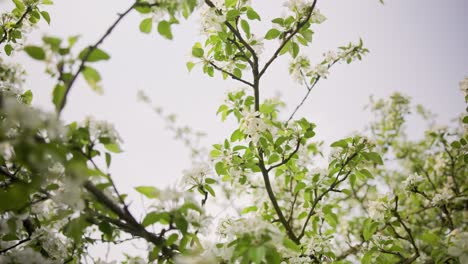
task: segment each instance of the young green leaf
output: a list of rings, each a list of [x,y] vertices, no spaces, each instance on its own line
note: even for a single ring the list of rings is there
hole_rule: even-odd
[[[170,40],[174,37],[173,36],[171,30],[171,24],[167,21],[163,20],[158,23],[158,32],[164,37]]]
[[[139,28],[141,32],[149,34],[152,30],[152,27],[153,23],[152,22],[152,18],[145,18],[147,19],[143,19],[140,23]]]
[[[45,52],[42,47],[36,46],[26,46],[24,49],[27,54],[34,59],[39,60],[43,60],[47,57],[46,56]]]

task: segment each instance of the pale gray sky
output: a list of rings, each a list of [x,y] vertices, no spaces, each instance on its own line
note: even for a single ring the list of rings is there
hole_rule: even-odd
[[[318,124],[318,137],[329,142],[364,127],[370,115],[362,109],[371,94],[381,97],[390,95],[393,91],[401,91],[439,115],[439,120],[446,122],[463,111],[464,105],[457,83],[468,73],[468,14],[468,0],[437,1],[433,0],[403,0],[387,1],[386,5],[380,5],[377,0],[328,0],[318,2],[318,8],[329,18],[323,25],[316,26],[313,45],[304,52],[316,62],[323,52],[362,38],[371,52],[361,62],[339,65],[333,68],[328,79],[319,82],[306,104],[298,114],[306,116]],[[70,96],[64,115],[66,120],[82,120],[87,114],[113,122],[123,137],[125,153],[115,156],[112,170],[120,186],[127,191],[133,186],[141,184],[164,185],[174,181],[189,164],[187,152],[180,143],[173,141],[171,133],[164,129],[164,123],[146,106],[136,101],[136,90],[143,89],[167,111],[178,113],[181,122],[208,133],[208,142],[215,143],[228,133],[231,127],[228,123],[222,123],[215,115],[216,109],[223,99],[226,89],[241,86],[233,81],[223,81],[220,77],[210,78],[202,74],[198,67],[191,73],[186,72],[185,63],[189,58],[191,47],[196,40],[200,40],[198,19],[195,15],[174,28],[174,41],[167,41],[157,34],[145,35],[139,32],[138,27],[141,16],[135,11],[124,20],[102,46],[112,56],[110,61],[96,64],[104,80],[105,96],[97,96],[82,80],[76,84]],[[29,39],[28,43],[39,43],[39,38],[45,34],[65,37],[76,34],[82,35],[78,45],[84,46],[95,42],[116,18],[116,14],[127,8],[131,2],[125,0],[77,1],[58,1],[49,8],[52,19],[50,28],[43,23]],[[287,115],[304,94],[305,89],[292,81],[287,74],[289,56],[283,56],[273,66],[263,82],[262,94],[268,96],[280,93],[289,106]],[[18,56],[30,75],[28,85],[35,93],[35,104],[51,109],[50,96],[53,83],[45,75],[43,65],[24,56]],[[252,1],[262,17],[262,22],[255,26],[259,35],[263,35],[270,25],[270,19],[281,14],[283,1]],[[273,42],[268,44],[264,53],[267,57],[277,44]]]
[[[304,54],[317,61],[323,52],[362,38],[370,51],[363,61],[334,67],[328,79],[320,82],[298,116],[304,115],[317,124],[318,137],[329,143],[354,131],[363,129],[370,117],[363,109],[371,94],[380,97],[399,91],[412,97],[415,103],[421,103],[438,115],[441,122],[446,123],[464,110],[464,102],[457,83],[468,74],[468,0],[390,0],[383,6],[376,0],[319,0],[318,7],[328,19],[323,25],[315,27],[314,43]],[[102,46],[111,56],[111,61],[96,64],[104,80],[105,96],[98,96],[81,80],[77,82],[70,96],[64,114],[65,120],[82,120],[88,115],[114,122],[125,142],[125,152],[114,157],[112,172],[122,191],[130,191],[132,187],[145,184],[160,186],[173,183],[190,164],[188,153],[181,143],[173,141],[171,133],[164,129],[164,123],[146,106],[136,101],[136,90],[143,89],[167,111],[178,113],[180,122],[209,133],[208,142],[217,143],[230,131],[231,125],[220,121],[215,115],[227,89],[241,86],[233,81],[222,81],[221,77],[211,78],[204,76],[198,67],[189,74],[185,67],[193,42],[200,40],[198,18],[194,16],[174,28],[174,41],[167,41],[157,34],[143,35],[137,28],[142,16],[135,12],[128,16]],[[29,38],[29,43],[39,43],[40,36],[47,34],[65,37],[76,34],[83,35],[78,44],[82,47],[96,41],[116,18],[116,14],[127,8],[132,2],[125,0],[97,0],[63,1],[57,0],[55,5],[49,8],[53,20],[50,28],[44,24]],[[304,94],[305,88],[293,83],[287,72],[289,57],[284,56],[273,66],[263,82],[262,94],[269,96],[279,92],[288,105],[287,115]],[[51,109],[50,96],[53,84],[43,73],[45,69],[41,63],[19,56],[30,76],[28,84],[35,94],[34,104]],[[270,25],[271,18],[281,14],[283,1],[252,1],[262,17],[262,24],[255,27],[258,31],[257,35],[263,35]],[[271,54],[277,42],[267,45],[265,55]],[[411,131],[415,135],[421,132],[415,126]],[[5,8],[4,0],[0,7]]]

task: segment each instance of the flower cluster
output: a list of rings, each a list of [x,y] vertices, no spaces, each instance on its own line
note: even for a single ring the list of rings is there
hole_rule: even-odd
[[[209,35],[218,33],[219,32],[223,31],[223,24],[226,20],[226,16],[221,12],[220,12],[215,8],[208,7],[204,7],[202,11],[200,16],[201,18],[201,31],[205,34]]]
[[[415,188],[421,183],[425,180],[424,177],[423,177],[416,173],[412,174],[410,174],[407,179],[403,182],[403,184],[405,187],[405,188],[409,190]]]
[[[460,263],[468,263],[468,232],[459,230],[460,229],[454,229],[449,235],[450,242],[449,240],[448,254],[455,257],[459,257]]]
[[[465,97],[468,96],[468,77],[466,77],[461,81],[460,81],[459,85],[460,89],[463,93]]]
[[[243,235],[247,235],[252,237],[254,241],[260,242],[263,236],[267,236],[275,243],[282,243],[283,235],[281,231],[275,226],[268,222],[267,222],[260,218],[256,217],[249,217],[251,218],[228,219],[221,222],[218,231],[221,235],[227,238],[232,238],[239,237]]]
[[[182,180],[185,185],[190,186],[199,185],[203,183],[205,181],[206,177],[211,176],[212,172],[210,165],[206,163],[197,163],[189,170],[187,170],[183,171],[183,178]]]
[[[323,60],[319,63],[312,67],[310,62],[308,58],[304,56],[298,56],[291,62],[289,67],[289,71],[292,76],[294,80],[300,83],[306,80],[310,80],[310,84],[314,82],[320,78],[327,78],[331,66],[340,61],[344,61],[348,63],[354,60],[358,59],[360,60],[362,56],[368,52],[368,50],[362,47],[362,42],[356,45],[350,44],[345,47],[340,47],[339,52],[329,51],[323,54]]]
[[[261,136],[261,133],[267,130],[268,126],[265,121],[261,118],[261,114],[259,112],[255,111],[253,112],[244,110],[242,114],[243,117],[241,122],[240,129],[240,130],[248,136],[253,143],[257,144]]]
[[[372,201],[369,201],[368,208],[369,217],[378,222],[379,222],[385,219],[386,212],[390,209],[390,207],[389,200],[387,196],[384,196]]]
[[[97,140],[101,139],[105,139],[109,141],[109,143],[118,144],[122,143],[122,140],[119,134],[115,128],[114,125],[106,121],[98,121],[93,117],[87,117],[84,122],[84,125],[89,129],[90,137],[93,139]]]
[[[445,184],[441,190],[433,196],[432,201],[432,205],[437,206],[445,204],[453,197],[451,187],[448,185],[450,184]]]

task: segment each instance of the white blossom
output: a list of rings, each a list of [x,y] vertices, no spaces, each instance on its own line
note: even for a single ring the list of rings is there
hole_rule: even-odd
[[[329,64],[333,63],[335,60],[339,59],[339,57],[337,53],[333,51],[329,51],[323,54],[324,58],[325,56],[325,61]]]
[[[89,116],[85,119],[84,124],[89,128],[90,136],[96,139],[101,138],[108,138],[110,142],[118,144],[119,143],[123,142],[119,134],[116,130],[113,124],[110,123],[106,121],[98,121],[94,119],[95,118]]]
[[[221,221],[218,229],[218,233],[223,236],[229,240],[243,235],[247,235],[252,236],[253,242],[257,241],[262,241],[262,237],[266,235],[269,236],[273,244],[282,243],[283,235],[282,233],[276,226],[257,217],[249,217],[251,218],[228,219]]]
[[[264,45],[263,38],[256,38],[253,34],[251,39],[249,39],[249,43],[252,48],[256,54],[258,56],[259,56],[263,53],[264,49]]]
[[[61,204],[66,205],[76,210],[80,210],[84,209],[84,203],[81,197],[81,190],[80,186],[82,185],[83,180],[79,179],[75,177],[66,177],[63,181],[63,185],[61,187],[57,192],[52,198],[54,202]]]
[[[406,189],[410,189],[416,187],[425,180],[424,177],[423,177],[416,173],[412,174],[411,173],[403,183]]]
[[[206,163],[197,163],[189,170],[187,170],[183,171],[183,183],[190,186],[202,184],[207,176],[211,175],[212,173],[211,167]]]
[[[286,7],[293,12],[303,15],[307,8],[311,6],[312,2],[313,1],[307,0],[289,0],[285,2],[284,5]]]
[[[56,262],[52,260],[46,259],[46,258],[42,256],[42,254],[32,249],[32,248],[27,247],[17,250],[9,251],[7,255],[0,255],[0,263],[11,264],[17,263],[40,264],[55,264]]]
[[[308,58],[304,56],[300,55],[295,58],[291,63],[289,67],[289,71],[294,80],[300,83],[302,83],[304,79],[303,74],[305,72],[309,71],[310,66],[310,62]]]
[[[449,235],[449,241],[448,254],[455,257],[459,257],[460,263],[468,263],[468,232],[463,232],[459,229],[454,229]]]
[[[463,92],[464,96],[468,96],[468,76],[466,76],[461,82],[460,80],[459,86],[461,91]]]
[[[323,14],[322,15],[318,9],[315,9],[312,14],[310,19],[311,23],[321,24],[322,23],[326,20],[326,18]]]
[[[385,197],[385,196],[373,201],[369,201],[368,208],[369,217],[373,219],[378,222],[383,220],[388,209],[388,203],[387,199],[389,198]]]
[[[312,73],[313,74],[319,77],[326,78],[329,73],[329,70],[327,65],[321,64],[317,64]]]
[[[226,21],[226,18],[224,14],[219,12],[214,8],[207,7],[202,10],[200,16],[201,18],[201,22],[202,32],[206,34],[213,34],[219,32],[223,30],[222,24]]]
[[[244,110],[242,113],[243,114],[243,118],[240,126],[240,130],[244,133],[247,134],[250,138],[250,140],[256,144],[260,138],[260,134],[268,129],[268,127],[264,120],[260,117],[260,113],[258,111],[254,111],[254,112]]]
[[[441,191],[435,194],[432,199],[432,205],[436,206],[444,204],[448,202],[452,197],[450,186],[447,183],[441,190]]]

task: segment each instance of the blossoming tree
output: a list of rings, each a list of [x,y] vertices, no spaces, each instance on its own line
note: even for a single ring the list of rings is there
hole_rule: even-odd
[[[0,24],[0,44],[3,50],[0,60],[0,263],[79,263],[93,260],[96,264],[105,262],[88,254],[88,247],[102,243],[117,244],[137,240],[147,245],[147,255],[126,257],[126,263],[468,263],[468,175],[467,114],[463,114],[458,127],[436,127],[431,125],[422,140],[410,140],[405,135],[405,121],[412,108],[408,97],[396,93],[388,99],[372,100],[369,108],[376,114],[368,131],[330,144],[331,154],[326,163],[322,157],[325,150],[322,142],[315,140],[314,123],[295,115],[320,80],[328,77],[332,65],[360,60],[368,51],[361,41],[348,44],[326,53],[319,64],[313,66],[300,48],[311,44],[314,29],[326,19],[319,11],[317,0],[288,0],[285,5],[285,15],[274,19],[268,32],[252,32],[250,25],[254,20],[261,21],[261,10],[255,10],[248,0],[203,1],[189,0],[137,0],[121,13],[97,42],[80,51],[73,49],[78,38],[43,37],[43,44],[27,45],[23,43],[24,37],[40,20],[51,21],[44,5],[53,3],[48,0],[13,0],[14,9],[2,14]],[[205,41],[193,44],[191,61],[187,63],[188,70],[199,69],[210,76],[217,74],[240,82],[245,88],[230,92],[217,112],[222,120],[232,118],[238,127],[226,138],[206,152],[193,143],[198,134],[179,127],[168,117],[171,127],[192,149],[193,167],[184,171],[180,188],[161,189],[156,186],[138,186],[134,188],[152,203],[143,219],[134,216],[127,195],[120,193],[110,174],[97,164],[111,166],[112,156],[120,152],[121,139],[111,124],[91,118],[66,124],[59,118],[77,78],[84,78],[93,90],[101,91],[99,72],[93,68],[93,63],[111,58],[100,46],[125,16],[134,10],[145,16],[138,27],[142,33],[157,30],[162,37],[173,39],[171,27],[195,11],[200,12]],[[303,99],[288,118],[279,118],[284,103],[274,98],[262,98],[262,79],[279,57],[291,58],[289,74],[307,88]],[[22,51],[47,65],[47,72],[56,82],[52,100],[57,112],[48,113],[31,106],[32,92],[23,90],[24,73],[20,66],[11,63],[6,57]],[[262,53],[265,41],[276,42],[276,49],[268,56]],[[417,112],[431,124],[431,114],[421,106],[416,106]],[[459,84],[468,102],[468,77]],[[211,215],[211,208],[229,208],[220,216]],[[141,94],[143,102],[151,103],[150,99]]]

